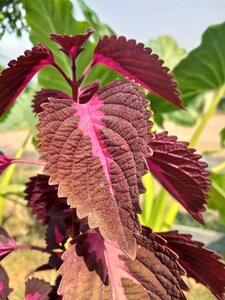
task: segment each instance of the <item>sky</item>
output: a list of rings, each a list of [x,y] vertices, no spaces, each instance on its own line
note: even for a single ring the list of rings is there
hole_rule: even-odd
[[[221,23],[225,21],[225,0],[85,0],[86,4],[92,8],[97,13],[101,20],[109,25],[119,35],[124,35],[130,38],[134,38],[140,42],[144,42],[150,39],[155,38],[161,35],[172,35],[177,41],[180,47],[190,50],[196,47],[200,44],[202,34],[209,25]],[[14,58],[21,54],[25,50],[31,48],[29,40],[28,34],[24,34],[21,40],[14,35],[7,35],[0,41],[0,63],[5,64],[9,59]],[[76,17],[81,20],[82,14],[76,0],[71,0],[74,4]]]

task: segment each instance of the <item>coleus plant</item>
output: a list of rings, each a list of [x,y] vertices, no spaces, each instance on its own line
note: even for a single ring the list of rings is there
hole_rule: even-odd
[[[184,274],[207,286],[217,299],[224,300],[225,274],[224,266],[217,254],[204,248],[200,242],[193,241],[190,235],[175,231],[160,233],[155,233],[149,228],[139,225],[138,216],[142,211],[139,196],[146,191],[141,177],[150,171],[159,181],[187,210],[199,223],[204,223],[202,215],[210,184],[206,165],[194,149],[188,149],[188,143],[179,141],[165,132],[156,133],[152,129],[151,114],[149,103],[139,86],[161,96],[182,109],[182,100],[172,75],[160,59],[142,44],[138,44],[133,40],[127,40],[123,37],[105,36],[99,41],[94,51],[93,59],[78,79],[76,69],[76,59],[84,49],[83,45],[94,31],[89,30],[84,34],[73,36],[51,34],[51,40],[59,45],[61,50],[71,62],[71,78],[56,62],[49,48],[41,44],[26,52],[16,60],[11,61],[8,68],[0,74],[0,113],[7,111],[17,97],[36,73],[45,66],[52,66],[58,70],[71,88],[71,96],[59,90],[43,89],[36,93],[33,106],[39,120],[37,127],[39,131],[37,138],[40,161],[10,157],[1,153],[0,158],[0,171],[2,172],[13,163],[30,163],[43,166],[43,173],[31,178],[26,187],[26,196],[27,204],[42,223],[47,226],[46,241],[46,249],[33,245],[17,245],[16,241],[2,228],[0,232],[0,259],[17,249],[31,249],[49,253],[49,261],[33,272],[55,269],[59,272],[54,286],[36,278],[29,279],[26,283],[25,300],[49,299],[112,299],[116,300],[135,299],[186,299],[184,292],[189,289],[183,279]],[[103,87],[96,81],[81,87],[87,75],[98,64],[103,64],[125,76]],[[0,268],[0,295],[7,300],[10,292],[8,278],[3,268]]]

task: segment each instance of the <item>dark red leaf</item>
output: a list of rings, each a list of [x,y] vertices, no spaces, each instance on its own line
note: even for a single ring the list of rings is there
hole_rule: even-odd
[[[143,232],[137,238],[137,256],[135,260],[130,259],[123,255],[116,242],[110,244],[106,242],[98,231],[90,231],[78,238],[76,247],[73,245],[63,256],[64,262],[60,270],[62,277],[61,283],[59,289],[59,293],[63,295],[67,300],[72,299],[72,295],[82,295],[84,299],[89,299],[90,292],[97,290],[92,299],[100,299],[97,297],[103,294],[108,285],[108,299],[114,299],[118,300],[123,299],[133,299],[137,300],[148,299],[178,300],[185,299],[182,289],[187,290],[187,287],[180,276],[184,274],[184,271],[177,262],[177,256],[166,247],[166,242],[158,236],[152,233],[150,229],[143,228]],[[99,275],[102,280],[99,283]],[[83,255],[84,261],[81,260]],[[89,282],[90,277],[92,281]]]
[[[86,41],[89,37],[94,31],[91,29],[90,29],[84,34],[79,34],[74,36],[64,35],[52,34],[50,35],[52,40],[56,43],[60,45],[63,48],[59,49],[64,52],[66,55],[72,59],[75,59],[78,55],[83,49],[81,48]]]
[[[13,159],[10,157],[6,155],[4,155],[4,153],[0,151],[0,175],[9,167],[12,162]]]
[[[28,300],[49,300],[49,295],[52,289],[52,286],[47,282],[46,281],[35,278],[33,278],[26,281],[25,299]]]
[[[51,176],[49,183],[59,186],[58,196],[67,198],[68,204],[77,209],[78,218],[84,218],[88,216],[88,221],[91,228],[99,227],[105,239],[110,242],[116,240],[124,252],[131,257],[135,257],[135,232],[140,229],[136,213],[141,211],[139,204],[139,193],[143,191],[141,178],[148,170],[145,159],[151,154],[151,150],[147,144],[150,138],[148,132],[152,125],[149,119],[151,112],[146,109],[148,101],[144,99],[144,94],[137,91],[138,87],[126,79],[116,81],[101,89],[85,104],[76,103],[71,100],[51,98],[49,103],[43,104],[44,111],[38,115],[41,122],[37,125],[40,131],[38,138],[41,143],[39,147],[42,154],[40,158],[46,162],[44,171]]]
[[[94,59],[92,65],[99,63],[103,64],[134,80],[148,90],[164,98],[179,107],[182,107],[182,102],[179,91],[177,89],[177,83],[172,79],[173,77],[168,68],[162,66],[163,62],[157,55],[153,54],[151,48],[144,48],[144,44],[137,44],[135,40],[127,40],[123,36],[118,38],[114,36],[111,37],[105,36],[99,41],[94,53]]]
[[[0,260],[1,260],[14,250],[18,247],[17,246],[16,242],[7,232],[4,228],[0,227]]]
[[[220,261],[221,257],[213,251],[203,248],[204,244],[192,240],[192,236],[188,234],[182,234],[177,231],[170,231],[172,232],[159,233],[167,242],[169,248],[179,255],[179,262],[183,267],[186,271],[188,276],[194,278],[197,282],[201,283],[211,290],[212,293],[220,300],[224,300],[225,286],[225,265]]]
[[[201,213],[205,211],[204,203],[206,204],[207,193],[209,190],[210,181],[208,178],[209,174],[206,170],[207,164],[201,161],[199,161],[201,157],[200,155],[196,154],[194,149],[188,149],[188,143],[177,141],[177,138],[173,136],[168,136],[167,132],[163,132],[161,133],[155,134],[155,138],[149,143],[153,151],[153,155],[147,159],[148,165],[151,172],[168,191],[172,196],[180,202],[195,219],[201,223],[204,223]]]
[[[61,249],[63,245],[63,242],[66,241],[67,237],[67,235],[65,223],[63,219],[57,218],[51,218],[50,223],[49,221],[46,237],[47,248],[45,248],[49,250],[56,249]]]
[[[43,89],[39,91],[35,94],[35,96],[33,102],[33,108],[35,113],[37,114],[41,112],[43,110],[41,106],[43,103],[47,102],[49,97],[59,98],[64,99],[69,99],[70,97],[66,94],[60,91],[49,89]]]
[[[27,194],[25,198],[28,202],[27,204],[32,210],[32,214],[35,214],[39,220],[46,224],[50,221],[50,217],[49,212],[57,206],[62,204],[61,211],[63,211],[69,208],[66,203],[66,198],[59,198],[57,194],[58,189],[57,186],[53,186],[48,184],[49,176],[41,174],[30,178],[30,181],[26,184],[26,188],[25,193]]]
[[[100,87],[100,83],[98,81],[94,81],[87,85],[82,88],[79,92],[79,102],[82,103],[87,103],[91,98],[98,90]]]
[[[10,67],[4,70],[0,73],[0,116],[5,112],[14,101],[15,99],[22,91],[35,74],[43,67],[54,63],[54,58],[51,52],[47,47],[43,45],[39,45],[34,47],[30,50],[25,51],[24,55],[17,58],[17,60],[12,60],[8,65]]]
[[[2,266],[0,266],[0,299],[3,300],[8,300],[8,298],[9,294],[14,290],[10,288],[9,287],[9,278],[6,272]]]

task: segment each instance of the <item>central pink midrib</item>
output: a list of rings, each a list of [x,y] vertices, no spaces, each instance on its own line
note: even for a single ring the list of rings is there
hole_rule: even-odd
[[[106,147],[102,138],[101,130],[105,125],[101,120],[105,114],[98,109],[103,105],[103,101],[96,96],[92,96],[94,97],[86,104],[82,104],[74,102],[71,106],[76,109],[75,116],[79,116],[80,119],[78,125],[84,135],[86,135],[90,137],[92,145],[92,152],[93,156],[97,156],[99,159],[103,169],[105,175],[108,182],[110,183],[110,171],[110,165],[113,160],[112,155],[108,152]],[[110,190],[113,195],[113,188],[110,184]]]

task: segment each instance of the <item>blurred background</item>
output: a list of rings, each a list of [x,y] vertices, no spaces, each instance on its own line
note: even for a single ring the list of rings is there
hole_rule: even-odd
[[[81,72],[84,64],[88,63],[99,38],[106,34],[124,35],[129,39],[135,39],[154,50],[172,71],[179,85],[186,111],[181,111],[172,105],[148,92],[147,97],[151,102],[150,107],[154,112],[153,121],[157,131],[167,130],[170,134],[175,135],[181,140],[189,141],[191,146],[203,155],[203,160],[208,163],[213,187],[209,193],[208,210],[205,214],[205,226],[200,225],[187,214],[149,174],[143,178],[148,191],[142,198],[144,211],[139,220],[157,231],[176,229],[193,234],[195,238],[204,242],[210,248],[225,256],[225,57],[225,0],[188,0],[184,1],[174,0],[138,0],[115,0],[111,1],[95,0],[40,0],[36,1],[24,0],[0,0],[0,68],[5,68],[10,60],[15,58],[34,45],[44,42],[55,54],[58,48],[49,40],[50,32],[73,35],[83,32],[88,28],[94,28],[95,32],[85,55],[80,58]],[[0,148],[6,155],[38,158],[35,139],[37,119],[32,108],[32,101],[36,91],[43,87],[59,89],[68,92],[66,87],[59,76],[47,67],[36,76],[11,108],[0,120]],[[0,221],[16,239],[24,243],[35,240],[40,244],[44,233],[42,226],[31,214],[24,199],[25,184],[31,176],[41,171],[37,167],[12,166],[0,177]],[[19,253],[12,253],[3,263],[8,271],[16,291],[12,295],[12,299],[22,299],[24,276],[39,265],[42,258],[39,254],[29,254],[20,258],[18,263]],[[117,73],[100,66],[88,76],[87,82],[98,78],[103,85],[118,77]],[[203,287],[189,280],[192,291],[187,295],[187,299],[215,299]],[[57,54],[58,62],[64,69],[68,70],[68,62]],[[18,278],[18,267],[22,273]]]

